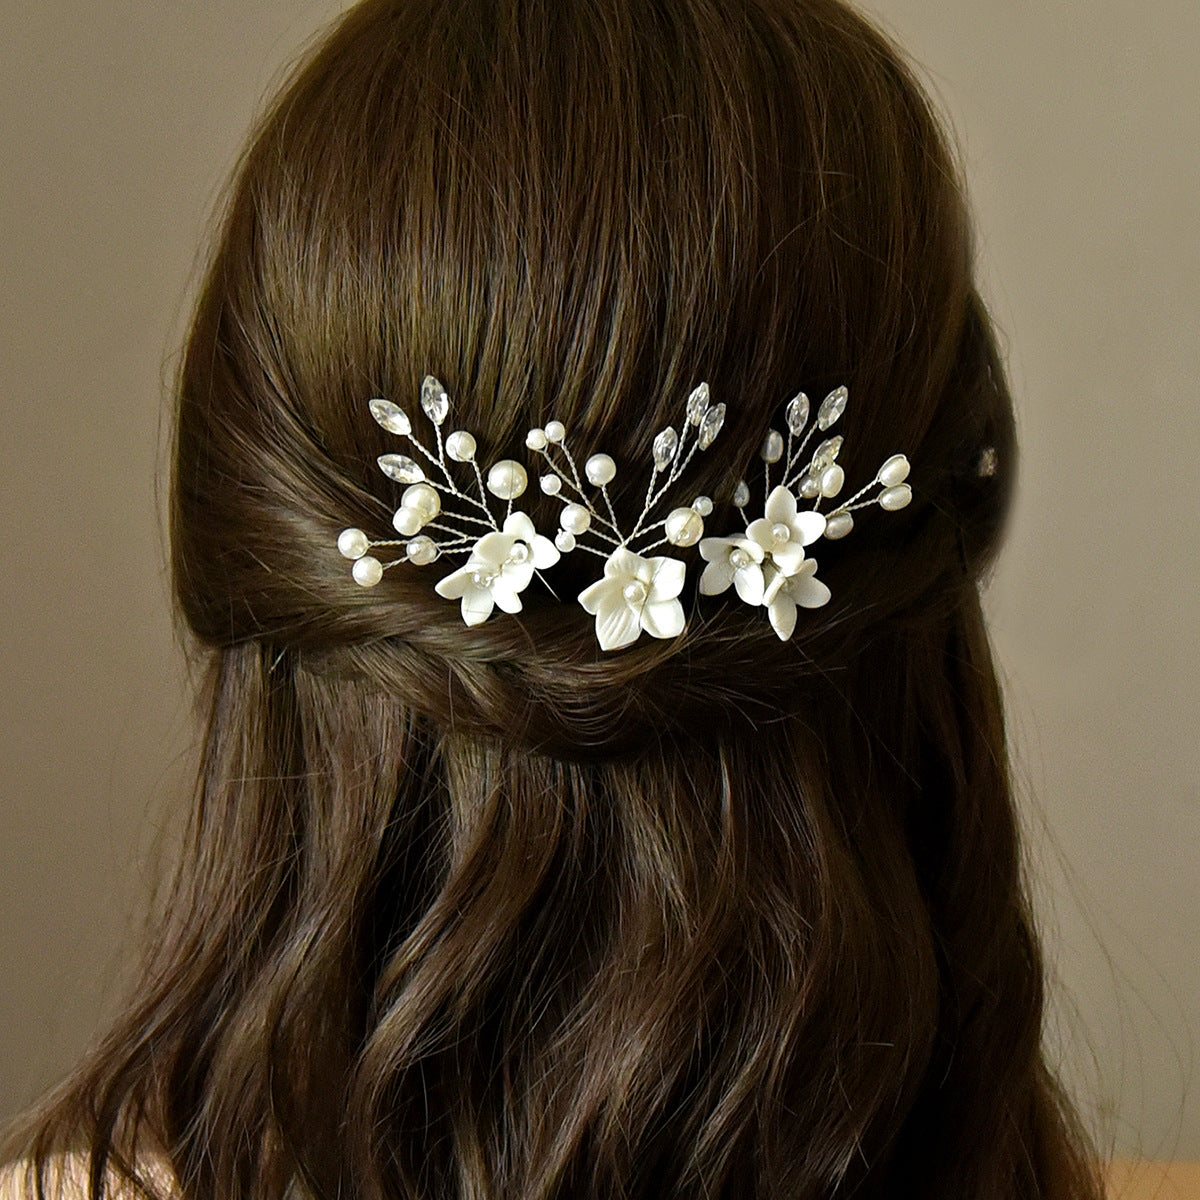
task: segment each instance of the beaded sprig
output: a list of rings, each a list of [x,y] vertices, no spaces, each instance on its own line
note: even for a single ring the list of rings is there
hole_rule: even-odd
[[[467,553],[467,562],[434,585],[439,596],[459,600],[465,623],[479,625],[498,607],[511,614],[522,610],[521,594],[536,574],[578,548],[604,558],[603,576],[578,593],[578,601],[594,618],[601,649],[616,650],[635,642],[643,631],[658,639],[678,636],[686,624],[681,600],[687,564],[676,556],[650,553],[666,544],[686,549],[697,544],[706,566],[699,582],[700,594],[716,595],[733,586],[742,601],[767,608],[774,632],[785,641],[794,631],[797,607],[819,607],[830,600],[829,588],[815,578],[816,562],[803,549],[821,537],[840,539],[853,529],[853,512],[874,503],[887,510],[901,509],[911,501],[908,460],[899,453],[888,458],[868,485],[825,516],[818,507],[841,494],[845,473],[836,461],[844,440],[839,435],[824,440],[805,463],[803,454],[814,432],[828,430],[843,413],[849,397],[844,386],[827,395],[806,433],[810,403],[801,392],[785,408],[786,437],[772,428],[764,438],[764,516],[752,521],[746,513],[751,496],[745,480],[738,480],[731,498],[746,525],[742,534],[704,537],[704,520],[713,512],[712,498],[702,495],[647,524],[697,452],[707,450],[723,427],[725,404],[710,404],[708,383],[700,383],[688,397],[679,431],[668,425],[652,440],[651,473],[642,510],[627,534],[622,529],[607,489],[617,474],[616,462],[604,452],[587,456],[582,473],[567,445],[565,426],[556,419],[528,431],[525,446],[545,461],[539,489],[563,502],[554,541],[537,532],[529,515],[512,507],[528,488],[529,472],[515,459],[500,459],[484,475],[476,459],[476,439],[463,429],[441,434],[450,412],[449,396],[436,378],[427,375],[421,386],[420,407],[435,429],[436,453],[415,437],[409,417],[397,404],[379,397],[368,402],[371,414],[384,429],[405,439],[431,465],[434,475],[408,454],[380,455],[377,465],[390,478],[406,486],[392,521],[402,540],[372,540],[359,528],[348,528],[339,535],[338,550],[353,562],[352,578],[365,588],[378,584],[385,570],[403,561],[426,566],[446,554]],[[458,487],[449,462],[470,464],[477,497]],[[405,556],[385,563],[369,552],[378,548],[403,546]],[[770,487],[771,465],[784,461],[783,481]],[[502,520],[494,516],[488,495],[507,503]],[[468,512],[444,508],[443,495],[464,503]],[[873,499],[862,499],[876,485],[882,489]],[[811,509],[799,511],[801,500],[815,501]],[[427,530],[449,535],[436,540]]]

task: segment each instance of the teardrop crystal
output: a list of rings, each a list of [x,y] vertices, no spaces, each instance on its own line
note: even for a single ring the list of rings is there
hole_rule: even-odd
[[[673,427],[668,426],[657,435],[653,443],[653,459],[656,469],[660,471],[666,470],[674,459],[679,443],[679,438]]]
[[[806,474],[800,481],[798,487],[799,496],[803,499],[809,500],[814,499],[820,494],[820,482],[811,475]]]
[[[817,425],[823,431],[830,427],[844,412],[848,399],[848,389],[844,385],[831,392],[822,403],[818,412]]]
[[[409,419],[402,409],[392,402],[383,398],[375,398],[368,403],[372,415],[379,425],[390,432],[402,436],[408,436],[411,432],[411,424]]]
[[[739,508],[743,508],[749,503],[750,497],[749,487],[745,481],[741,479],[738,483],[735,488],[732,501],[735,507]]]
[[[702,418],[698,433],[698,445],[701,450],[707,449],[720,431],[724,421],[726,405],[722,402],[708,409]]]
[[[789,431],[794,435],[801,434],[808,420],[810,409],[810,403],[806,394],[801,392],[789,402],[785,411],[785,418]]]
[[[825,470],[834,463],[844,442],[843,438],[839,435],[824,441],[817,447],[809,471],[814,475],[818,476]]]
[[[433,423],[440,426],[445,420],[449,412],[449,398],[444,388],[434,376],[430,375],[425,377],[422,384],[420,401],[422,409]]]
[[[709,406],[709,388],[707,382],[702,382],[691,392],[686,405],[686,418],[693,425],[700,425]]]
[[[779,461],[783,454],[784,446],[782,435],[777,431],[772,429],[766,434],[761,451],[761,456],[766,463],[773,463]]]
[[[425,479],[425,475],[421,467],[410,457],[397,454],[384,454],[377,459],[378,465],[385,475],[394,480],[403,484],[411,484],[419,482]]]

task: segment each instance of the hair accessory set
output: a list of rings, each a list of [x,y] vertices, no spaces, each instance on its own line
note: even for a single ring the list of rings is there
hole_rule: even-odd
[[[676,637],[686,626],[681,600],[687,564],[674,555],[650,553],[665,545],[698,549],[706,564],[698,582],[701,595],[718,595],[732,586],[743,602],[767,608],[771,625],[782,641],[792,636],[798,607],[817,608],[830,601],[830,590],[815,577],[817,563],[804,552],[817,538],[840,539],[852,530],[855,510],[875,504],[890,512],[911,501],[908,458],[896,453],[884,462],[871,482],[826,515],[817,510],[822,501],[837,498],[844,484],[844,469],[836,462],[844,439],[835,435],[822,441],[806,462],[802,457],[814,432],[826,432],[843,413],[849,396],[845,387],[837,388],[823,400],[810,426],[810,400],[801,392],[785,406],[786,436],[771,428],[760,451],[765,465],[763,515],[752,520],[747,513],[751,493],[744,479],[737,482],[731,499],[746,526],[741,532],[705,537],[704,520],[714,510],[711,498],[702,495],[646,524],[698,450],[706,451],[724,424],[725,404],[710,405],[708,384],[700,383],[689,395],[679,431],[669,425],[652,440],[650,477],[642,512],[627,533],[622,531],[607,491],[618,469],[610,455],[595,452],[584,460],[582,477],[559,420],[528,430],[525,446],[545,461],[539,488],[564,502],[554,540],[538,532],[527,514],[512,507],[530,485],[526,467],[512,458],[493,462],[485,477],[477,461],[475,437],[461,429],[442,435],[450,410],[449,396],[433,375],[424,378],[419,404],[436,433],[436,453],[414,436],[411,419],[397,404],[379,397],[368,402],[373,418],[386,430],[404,438],[427,461],[433,474],[408,454],[387,453],[377,459],[382,473],[406,487],[392,521],[402,540],[374,541],[358,528],[345,529],[337,540],[340,553],[353,561],[352,578],[366,588],[379,583],[385,569],[404,561],[427,566],[445,554],[466,553],[467,561],[435,584],[439,596],[458,600],[467,625],[483,623],[497,606],[507,614],[522,611],[521,594],[535,574],[555,564],[562,555],[581,549],[604,559],[603,575],[577,595],[579,603],[594,617],[601,650],[615,650],[634,643],[643,631],[656,638]],[[477,498],[457,485],[450,462],[470,465]],[[384,564],[369,552],[381,547],[404,547],[404,556]],[[502,522],[494,516],[488,495],[506,503]],[[771,467],[782,461],[782,481],[771,487]],[[453,510],[443,506],[443,497],[458,502]],[[871,499],[862,499],[876,485],[882,489]],[[437,540],[427,530],[447,535]]]

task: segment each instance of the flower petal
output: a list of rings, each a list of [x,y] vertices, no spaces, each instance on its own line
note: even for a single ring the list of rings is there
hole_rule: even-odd
[[[545,569],[557,563],[562,555],[551,539],[537,533],[529,543],[531,548],[533,565],[537,569]]]
[[[643,605],[640,618],[641,626],[652,636],[658,638],[671,638],[679,635],[685,627],[685,615],[681,602],[675,598],[663,600],[649,600]]]
[[[822,514],[811,510],[798,513],[792,525],[803,545],[807,546],[815,541],[824,534],[826,526],[826,517]]]
[[[766,519],[772,524],[780,522],[791,524],[797,513],[797,505],[795,496],[784,485],[778,485],[771,492],[766,501],[764,509]]]
[[[786,592],[779,595],[768,607],[771,624],[780,640],[789,640],[794,630],[796,622],[796,605]]]
[[[507,613],[516,613],[522,611],[522,603],[517,591],[506,577],[500,576],[490,586],[490,594],[495,604]]]
[[[445,598],[452,599],[458,598],[464,594],[467,589],[474,586],[471,580],[475,567],[469,563],[457,569],[437,582],[434,589],[437,593]]]
[[[702,595],[717,595],[727,590],[733,581],[734,574],[732,566],[728,562],[727,558],[711,560],[703,571],[699,583],[699,590]]]
[[[745,602],[752,605],[761,605],[764,592],[764,582],[762,569],[756,564],[751,564],[734,572],[733,582],[739,596]]]
[[[762,603],[768,606],[774,601],[776,597],[786,585],[788,577],[773,564],[767,564],[764,570],[764,593]]]
[[[526,513],[519,511],[514,511],[506,517],[503,527],[504,534],[511,534],[518,538],[531,543],[537,534],[532,521]]]
[[[578,594],[577,600],[589,613],[597,614],[601,607],[616,603],[624,603],[623,590],[625,580],[615,576],[606,576],[591,584]]]
[[[652,582],[648,602],[654,602],[671,599],[679,595],[684,585],[686,574],[686,565],[682,560],[669,556],[659,556],[648,560],[653,569]]]
[[[622,598],[617,604],[601,604],[596,614],[596,633],[602,650],[619,649],[637,640],[641,631],[641,623],[638,615]]]
[[[800,568],[805,559],[804,547],[799,543],[790,541],[777,544],[772,550],[772,560],[783,574],[789,576],[794,575]]]
[[[703,558],[711,563],[727,559],[730,550],[742,539],[735,537],[726,537],[712,536],[701,539],[698,545]]]
[[[494,531],[483,535],[475,544],[470,557],[481,564],[485,563],[493,567],[500,567],[505,561],[517,539],[513,534]]]
[[[489,617],[495,605],[490,591],[472,586],[462,595],[461,606],[462,617],[467,625],[472,626],[480,624]]]
[[[790,579],[788,589],[796,604],[806,608],[816,608],[824,606],[831,598],[830,589],[823,583],[812,576]]]
[[[769,550],[774,546],[773,522],[765,517],[756,519],[750,523],[746,530],[746,537],[764,550]]]
[[[504,565],[496,582],[498,583],[502,580],[505,586],[515,592],[519,592],[529,585],[533,577],[535,567],[530,559],[522,563],[509,562]]]
[[[605,561],[604,572],[606,576],[616,576],[621,577],[627,581],[638,577],[638,569],[645,563],[644,559],[622,546],[617,546]]]

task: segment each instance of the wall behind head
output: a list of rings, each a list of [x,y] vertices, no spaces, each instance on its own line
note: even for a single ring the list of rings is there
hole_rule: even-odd
[[[1192,393],[1200,371],[1200,235],[1194,213],[1200,190],[1200,8],[1190,0],[1091,4],[1085,22],[1069,0],[1017,6],[1005,0],[871,0],[870,9],[917,58],[959,132],[978,218],[984,283],[1008,340],[1023,441],[1023,479],[1009,545],[988,598],[1006,684],[1036,892],[1060,992],[1050,1042],[1099,1127],[1125,1153],[1200,1159],[1200,963],[1193,947],[1200,922],[1200,592],[1195,582],[1200,411]],[[187,796],[192,727],[185,677],[171,631],[157,472],[166,457],[161,415],[210,211],[264,92],[301,44],[343,6],[335,0],[221,0],[179,7],[147,0],[48,0],[9,11],[0,56],[6,168],[0,180],[0,444],[5,448],[0,576],[0,1120],[29,1101],[72,1063],[116,1001],[159,855],[168,854]]]

